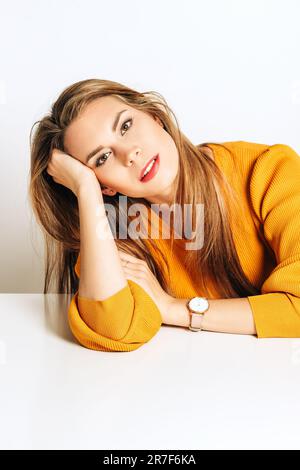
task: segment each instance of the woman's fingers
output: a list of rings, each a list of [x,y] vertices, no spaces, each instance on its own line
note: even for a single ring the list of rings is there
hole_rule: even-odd
[[[121,260],[125,261],[123,262],[127,261],[134,264],[146,267],[148,267],[147,263],[143,260],[137,258],[133,256],[123,252],[122,253],[119,249],[119,253]]]

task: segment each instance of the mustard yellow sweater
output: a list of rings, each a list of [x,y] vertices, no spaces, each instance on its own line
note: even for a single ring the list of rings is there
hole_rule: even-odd
[[[233,224],[232,231],[235,244],[242,268],[250,281],[259,289],[260,295],[248,296],[252,311],[258,338],[277,337],[300,337],[300,157],[290,146],[282,144],[269,145],[240,141],[222,143],[227,149],[210,144],[210,148],[214,151],[215,161],[239,195],[244,211],[240,214],[247,237],[238,224]],[[68,312],[68,321],[73,334],[80,344],[88,348],[103,351],[133,351],[149,341],[158,331],[162,324],[162,318],[159,310],[149,295],[135,282],[127,280],[128,284],[114,295],[102,301],[97,301],[78,296],[78,290],[71,300]],[[194,273],[189,272],[182,264],[184,253],[180,244],[174,247],[174,253],[170,252],[170,239],[157,239],[154,243],[160,243],[167,257],[170,271],[169,282],[177,298],[187,298],[204,295],[197,286],[197,279]],[[80,277],[80,253],[75,268],[76,275]],[[210,298],[221,298],[218,292],[212,287]]]

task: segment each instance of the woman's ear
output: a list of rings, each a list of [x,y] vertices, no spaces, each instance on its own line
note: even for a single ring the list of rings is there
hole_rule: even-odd
[[[118,192],[110,188],[105,188],[103,189],[102,187],[102,193],[109,196],[113,196]]]

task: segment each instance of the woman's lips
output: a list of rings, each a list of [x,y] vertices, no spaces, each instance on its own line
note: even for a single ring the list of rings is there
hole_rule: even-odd
[[[159,154],[157,154],[154,158],[155,161],[153,165],[152,166],[151,170],[147,173],[145,177],[141,177],[140,181],[144,183],[152,179],[156,174],[158,170],[160,161],[159,160]],[[149,163],[146,166],[146,168],[143,169],[142,174],[143,175]],[[149,162],[151,163],[153,159]]]

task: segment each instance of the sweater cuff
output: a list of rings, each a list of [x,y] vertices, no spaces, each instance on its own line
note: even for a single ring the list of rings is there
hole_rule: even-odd
[[[78,308],[78,290],[73,297],[68,312],[68,319],[70,328],[75,338],[85,347],[102,351],[132,351],[138,348],[150,340],[159,330],[162,324],[162,318],[158,308],[150,296],[145,292],[143,288],[133,281],[128,280],[128,284],[133,300],[133,313],[130,325],[128,330],[124,337],[117,340],[103,335],[91,328],[92,324],[88,325],[83,319]],[[95,306],[101,310],[101,301],[89,301],[89,299],[81,298],[86,307],[89,303],[89,308],[95,309]],[[122,318],[120,310],[121,305],[119,305],[118,311],[119,321]],[[124,292],[120,292],[120,296],[127,292],[127,288],[124,288]]]
[[[300,299],[290,294],[276,292],[247,297],[249,301],[252,311],[258,338],[285,337],[300,337]]]

